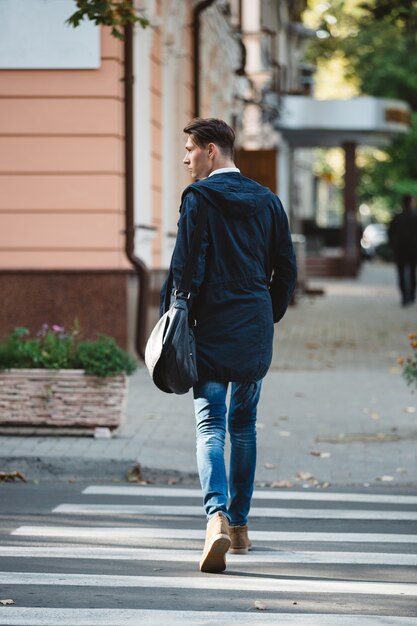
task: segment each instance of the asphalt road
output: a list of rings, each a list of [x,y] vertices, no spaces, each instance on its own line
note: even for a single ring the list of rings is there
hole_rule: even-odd
[[[44,483],[38,484],[0,484],[0,600],[12,599],[16,604],[0,607],[0,625],[75,625],[206,626],[227,624],[321,626],[410,626],[417,621],[417,495],[405,490],[342,491],[309,489],[287,490],[258,490],[253,502],[253,516],[250,527],[254,550],[247,556],[229,555],[226,573],[217,575],[199,573],[198,564],[204,536],[204,524],[199,489],[192,487]]]

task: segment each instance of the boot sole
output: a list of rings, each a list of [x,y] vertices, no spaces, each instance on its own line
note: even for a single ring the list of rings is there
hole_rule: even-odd
[[[231,543],[230,537],[225,534],[219,534],[214,537],[211,547],[207,553],[200,562],[200,572],[216,573],[224,571],[226,568],[225,556],[230,547]]]
[[[252,548],[243,547],[245,548],[232,548],[232,546],[229,550],[229,553],[232,554],[238,554],[243,555],[248,554],[251,549]]]

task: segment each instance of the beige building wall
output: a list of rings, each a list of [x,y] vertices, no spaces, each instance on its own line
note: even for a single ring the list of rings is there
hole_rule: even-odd
[[[101,68],[96,70],[0,70],[0,179],[2,192],[0,196],[0,269],[120,269],[129,267],[123,251],[124,204],[123,189],[124,170],[123,155],[123,46],[105,29],[101,30]]]
[[[78,319],[86,337],[99,332],[113,336],[124,346],[128,345],[127,274],[132,270],[124,252],[124,160],[123,45],[104,27],[101,31],[101,63],[98,69],[72,70],[63,69],[0,70],[0,277],[0,339],[17,326],[25,326],[35,333],[43,323],[58,324],[69,327]]]
[[[68,326],[78,319],[87,336],[102,332],[112,335],[124,345],[131,345],[137,313],[136,299],[137,279],[124,251],[124,77],[123,45],[104,27],[101,31],[101,63],[98,69],[70,70],[0,70],[0,292],[3,298],[0,313],[0,337],[16,326],[26,326],[35,331],[45,322]],[[181,192],[191,181],[183,164],[185,137],[181,131],[193,116],[193,12],[196,5],[195,0],[143,0],[152,25],[145,30],[135,28],[135,109],[134,132],[135,158],[135,254],[145,260],[154,277],[152,283],[155,294],[170,259],[175,241]],[[201,16],[203,64],[200,68],[202,86],[203,114],[220,116],[230,120],[233,109],[233,71],[237,46],[224,22],[220,4]],[[218,52],[221,48],[228,62]]]
[[[184,1],[180,14],[177,5],[171,0],[171,9],[174,13],[176,20],[167,21],[164,36],[163,65],[163,85],[165,102],[163,107],[164,133],[164,159],[163,175],[164,181],[162,233],[163,237],[162,248],[162,253],[158,260],[158,267],[167,267],[169,263],[175,241],[181,195],[186,186],[192,182],[189,173],[183,163],[186,139],[182,129],[191,121],[193,114],[193,99],[194,95],[193,72],[193,57],[192,2]]]
[[[192,73],[192,3],[188,0],[157,0],[155,4],[155,18],[159,25],[154,29],[150,53],[150,75],[151,109],[150,114],[151,134],[150,139],[152,226],[156,229],[152,245],[151,269],[167,268],[175,237],[180,200],[182,191],[191,181],[183,163],[185,139],[182,130],[192,117],[193,92]],[[140,220],[140,206],[137,213]]]
[[[151,99],[151,115],[150,119],[151,129],[151,146],[150,144],[152,206],[153,210],[152,223],[156,230],[156,235],[153,241],[152,250],[152,267],[158,266],[162,251],[162,234],[161,230],[162,222],[162,191],[163,187],[162,172],[162,165],[163,155],[162,151],[163,131],[163,119],[162,115],[163,99],[162,70],[162,50],[163,22],[161,27],[155,28],[150,55]],[[162,8],[162,0],[157,0],[155,17],[158,21],[161,20]]]

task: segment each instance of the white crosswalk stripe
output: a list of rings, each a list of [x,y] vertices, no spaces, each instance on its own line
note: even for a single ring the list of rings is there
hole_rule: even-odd
[[[413,584],[359,581],[311,580],[299,580],[287,579],[280,577],[276,579],[243,578],[225,575],[213,578],[181,576],[144,576],[72,574],[62,574],[15,572],[0,572],[0,585],[19,585],[78,586],[101,587],[147,587],[155,589],[159,588],[188,589],[223,590],[231,591],[236,590],[242,591],[300,593],[343,594],[387,595],[417,597],[417,584]]]
[[[376,520],[407,521],[417,521],[417,512],[411,511],[349,510],[344,509],[324,510],[297,508],[280,508],[252,507],[251,512],[252,518],[260,517],[265,518],[318,519]],[[103,505],[99,504],[61,504],[54,509],[52,513],[69,514],[96,515],[123,515],[184,516],[201,517],[201,506],[180,506],[180,510],[177,505],[132,505],[110,504]]]
[[[331,492],[307,491],[275,490],[254,490],[253,500],[273,500],[321,502],[333,502],[379,504],[392,504],[397,506],[411,504],[417,505],[417,496],[407,495],[374,494],[362,493],[349,493],[343,492],[339,493]],[[84,489],[82,494],[89,495],[139,496],[180,498],[194,498],[202,500],[201,489],[145,486],[137,485],[94,485]]]
[[[22,526],[13,531],[13,535],[36,537],[85,538],[98,538],[115,540],[120,539],[170,539],[174,540],[183,539],[203,540],[206,531],[184,528],[131,527],[127,528],[116,526],[109,527],[49,526],[42,526]],[[413,534],[354,533],[309,532],[251,531],[250,535],[253,540],[278,543],[289,542],[355,543],[392,543],[417,544],[417,535]]]
[[[200,551],[187,549],[159,549],[96,547],[86,546],[57,547],[53,546],[44,547],[32,546],[0,546],[0,556],[8,556],[18,558],[52,558],[120,560],[147,561],[178,562],[197,563],[201,555]],[[366,565],[388,565],[417,566],[417,555],[399,553],[311,551],[278,550],[274,551],[257,551],[244,555],[229,554],[227,558],[228,564],[257,563],[286,563],[309,564],[307,563]]]
[[[240,624],[244,626],[301,626],[415,626],[415,617],[354,615],[354,623],[351,615],[323,614],[298,614],[278,613],[268,614],[233,612],[178,611],[174,610],[169,612],[158,610],[124,609],[47,609],[32,607],[28,608],[15,608],[6,615],[0,615],[0,625],[9,626],[57,626],[75,626],[113,626],[117,625],[132,626],[159,626],[167,624],[171,626],[223,626]]]
[[[195,497],[201,503],[201,493],[198,489],[134,486],[92,485],[79,494],[79,501],[61,504],[53,508],[53,522],[19,526],[10,532],[12,544],[0,545],[0,559],[10,564],[0,572],[0,585],[12,590],[41,589],[51,597],[62,598],[63,588],[72,599],[72,606],[59,606],[59,599],[48,607],[26,606],[30,600],[0,611],[0,625],[53,626],[102,626],[139,624],[143,626],[214,626],[238,623],[253,626],[410,626],[416,623],[417,575],[417,535],[415,529],[417,497],[409,495],[260,490],[253,498],[264,503],[253,507],[250,534],[255,549],[247,555],[227,555],[227,572],[222,575],[202,575],[197,570],[204,536],[204,524],[201,504],[186,502]],[[134,592],[136,599],[151,591],[157,599],[156,609],[141,603],[139,608],[121,608],[109,603],[108,607],[85,608],[92,604],[77,604],[79,595],[105,589],[104,599]],[[173,592],[185,600],[189,610],[178,610],[178,604],[168,604]],[[309,598],[305,604],[293,601],[300,608],[290,612],[285,609],[292,598]],[[255,611],[254,600],[265,597],[266,611]],[[91,523],[92,515],[111,518],[110,523]],[[119,499],[136,497],[131,505]],[[201,518],[201,528],[195,528],[197,516]],[[214,598],[228,598],[221,605]],[[132,521],[121,516],[140,516]]]

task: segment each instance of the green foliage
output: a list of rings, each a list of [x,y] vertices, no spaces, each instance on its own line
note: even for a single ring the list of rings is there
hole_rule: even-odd
[[[387,0],[356,3],[334,0],[321,14],[319,28],[330,36],[313,42],[308,51],[308,59],[313,62],[342,54],[347,63],[345,76],[348,80],[354,77],[359,80],[361,92],[368,95],[405,100],[417,113],[417,2],[410,0],[403,2]],[[361,174],[358,190],[359,201],[371,203],[375,199],[381,200],[393,211],[403,193],[416,194],[417,190],[417,115],[413,115],[413,122],[410,134],[399,136],[386,150],[387,160],[369,160]]]
[[[403,376],[409,386],[417,388],[417,333],[413,333],[409,335],[410,345],[413,350],[413,355],[403,361]]]
[[[362,170],[358,188],[360,199],[365,202],[371,202],[378,198],[385,198],[392,211],[400,205],[401,196],[406,193],[417,195],[417,162],[415,155],[417,148],[417,114],[413,114],[410,134],[401,135],[386,149],[387,157],[386,161],[369,160]]]
[[[151,23],[137,11],[132,0],[76,0],[77,11],[68,18],[67,23],[76,28],[85,18],[92,21],[97,25],[103,25],[111,27],[112,31],[112,35],[119,39],[124,40],[123,29],[125,25],[139,23],[144,29]]]
[[[28,328],[16,328],[0,345],[0,370],[15,368],[66,369],[85,369],[86,373],[103,377],[114,376],[123,372],[130,374],[136,369],[136,362],[131,356],[118,346],[114,339],[100,334],[95,341],[81,339],[81,332],[77,323],[67,332],[62,326],[44,324],[35,337],[31,337]]]
[[[401,28],[408,30],[416,30],[417,26],[417,21],[416,0],[375,0],[371,2],[364,2],[362,5],[375,20],[383,20],[385,19]]]
[[[80,342],[77,352],[77,361],[81,368],[85,370],[87,374],[93,374],[104,377],[116,375],[124,370],[127,374],[132,374],[136,368],[136,363],[134,359],[118,346],[114,339],[100,334],[98,338],[95,342],[87,341]]]

